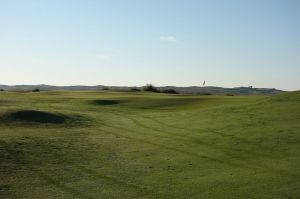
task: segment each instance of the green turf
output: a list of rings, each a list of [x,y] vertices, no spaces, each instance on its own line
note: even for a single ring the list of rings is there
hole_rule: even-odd
[[[144,93],[136,93],[89,91],[54,91],[50,92],[0,92],[0,198],[31,198],[35,199],[60,198],[91,198],[199,198],[208,199],[212,198],[245,199],[259,198],[264,199],[300,199],[300,92],[289,93],[271,97],[263,96],[197,96]]]

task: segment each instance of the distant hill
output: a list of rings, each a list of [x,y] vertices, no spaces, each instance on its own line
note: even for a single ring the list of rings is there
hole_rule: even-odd
[[[200,94],[207,95],[211,94],[220,95],[272,95],[284,92],[284,91],[273,88],[263,88],[241,87],[230,88],[216,87],[211,86],[205,87],[193,86],[187,87],[166,86],[162,87],[156,87],[160,90],[174,89],[180,93],[185,94]],[[77,85],[73,86],[60,86],[46,85],[43,84],[39,85],[0,85],[0,89],[8,91],[29,91],[37,88],[42,91],[61,90],[101,90],[106,89],[118,91],[128,91],[134,88],[140,89],[143,87],[138,87],[116,86],[106,86],[102,85],[90,86]]]
[[[210,94],[224,95],[228,94],[237,95],[256,95],[254,94],[261,95],[272,95],[284,92],[286,91],[284,91],[273,88],[263,88],[243,87],[228,88],[218,87],[212,87],[214,86],[204,87],[193,86],[189,87],[158,87],[163,90],[171,88],[181,93],[187,93]]]

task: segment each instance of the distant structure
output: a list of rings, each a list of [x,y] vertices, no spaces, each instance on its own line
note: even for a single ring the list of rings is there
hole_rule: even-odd
[[[206,82],[204,80],[203,84],[203,88],[204,87]]]

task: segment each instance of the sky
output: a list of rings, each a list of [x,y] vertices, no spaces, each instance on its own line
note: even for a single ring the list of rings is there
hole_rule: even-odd
[[[49,0],[0,0],[0,84],[16,85],[21,84],[82,85],[139,86],[149,83],[159,86],[201,86],[205,79],[207,86],[233,87],[246,86],[273,88],[288,90],[300,90],[300,1],[296,0],[202,0]]]

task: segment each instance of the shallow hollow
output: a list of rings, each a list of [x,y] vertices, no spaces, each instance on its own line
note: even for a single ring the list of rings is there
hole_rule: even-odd
[[[22,110],[20,111],[12,112],[6,115],[6,118],[10,120],[11,121],[20,121],[29,122],[46,123],[61,124],[66,122],[68,118],[67,116],[62,115],[49,112],[40,111],[32,110]]]
[[[120,103],[120,102],[116,100],[102,99],[100,100],[94,100],[92,103],[96,105],[115,105]]]

